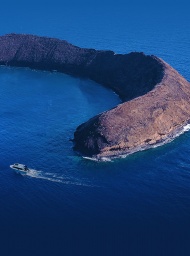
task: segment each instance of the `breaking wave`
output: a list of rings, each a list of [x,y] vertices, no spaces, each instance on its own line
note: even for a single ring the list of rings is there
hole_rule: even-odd
[[[85,183],[81,182],[68,180],[69,179],[63,176],[59,175],[58,175],[54,173],[49,173],[41,171],[40,171],[33,169],[29,169],[29,170],[25,176],[31,177],[32,178],[41,179],[53,182],[62,183],[68,185],[84,186],[89,187],[95,187],[90,184]]]
[[[186,132],[190,130],[190,124],[188,124],[183,127],[183,132]]]
[[[83,159],[85,159],[98,162],[101,160],[101,162],[112,162],[112,158],[108,157],[103,157],[100,159],[99,159],[96,157],[84,157],[83,155]]]

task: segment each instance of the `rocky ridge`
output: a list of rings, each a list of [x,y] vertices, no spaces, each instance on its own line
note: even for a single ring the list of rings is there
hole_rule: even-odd
[[[91,79],[114,90],[122,99],[123,103],[112,109],[98,115],[78,127],[74,135],[75,149],[79,151],[84,155],[96,157],[98,159],[105,157],[116,157],[134,152],[154,146],[156,144],[162,143],[174,138],[184,125],[188,123],[190,119],[190,83],[185,80],[178,72],[162,60],[154,56],[147,56],[143,53],[117,54],[111,51],[98,51],[94,49],[88,49],[76,47],[63,40],[29,35],[11,34],[0,37],[0,65],[27,67],[34,69],[63,72],[64,73],[76,76]]]
[[[142,96],[119,105],[115,108],[99,115],[78,127],[75,133],[75,137],[77,149],[85,154],[95,155],[99,160],[103,157],[115,157],[130,154],[171,140],[177,135],[190,120],[190,84],[176,71],[163,61],[162,62],[164,69],[164,75],[162,81],[156,85],[154,89]],[[79,142],[83,140],[83,144]]]

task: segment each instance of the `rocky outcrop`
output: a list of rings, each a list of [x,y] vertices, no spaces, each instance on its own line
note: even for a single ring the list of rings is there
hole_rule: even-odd
[[[176,71],[166,63],[160,60],[164,70],[164,74],[161,82],[156,85],[154,89],[149,92],[145,95],[119,105],[115,108],[99,115],[93,118],[84,124],[80,125],[75,132],[76,149],[85,154],[91,156],[95,155],[98,160],[104,157],[115,157],[129,154],[152,147],[156,144],[161,144],[170,140],[180,133],[183,128],[190,120],[190,84]]]
[[[92,49],[85,49],[74,46],[63,40],[27,35],[10,34],[0,37],[0,65],[6,65],[24,67],[35,69],[63,72],[72,75],[91,79],[114,90],[125,102],[119,105],[113,109],[100,114],[78,127],[74,135],[75,149],[88,156],[94,156],[99,159],[103,157],[114,157],[125,154],[129,154],[137,151],[151,147],[156,144],[161,143],[175,137],[182,127],[189,122],[190,116],[190,84],[171,67],[160,59],[154,56],[147,56],[143,53],[117,54],[111,51],[99,51]]]

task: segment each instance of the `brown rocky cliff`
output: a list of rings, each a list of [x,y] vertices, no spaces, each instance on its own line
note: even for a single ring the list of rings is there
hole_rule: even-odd
[[[190,83],[188,82],[176,71],[162,60],[158,59],[162,64],[164,69],[164,75],[161,82],[152,90],[145,95],[119,105],[115,108],[99,115],[78,127],[75,133],[76,148],[84,154],[91,156],[95,155],[97,158],[108,157],[115,157],[120,155],[129,154],[140,150],[149,148],[156,144],[166,141],[170,138],[174,138],[176,134],[190,119]]]

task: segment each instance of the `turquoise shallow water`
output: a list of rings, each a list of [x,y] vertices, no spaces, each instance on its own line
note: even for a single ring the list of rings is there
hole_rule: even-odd
[[[190,132],[185,133],[174,141],[164,146],[135,154],[123,159],[100,163],[86,160],[77,155],[70,140],[77,126],[91,117],[118,104],[121,100],[113,92],[91,81],[71,77],[63,74],[35,71],[27,69],[0,67],[0,150],[0,255],[6,256],[19,255],[111,255],[158,256],[189,255],[190,223],[189,217],[190,213]],[[162,58],[177,69],[186,79],[190,80],[189,19],[187,14],[188,6],[185,2],[177,5],[177,1],[154,4],[144,5],[138,1],[134,4],[121,1],[117,3],[98,1],[94,4],[88,4],[84,1],[67,3],[57,0],[53,2],[35,1],[26,4],[21,0],[16,3],[12,1],[3,2],[1,6],[1,34],[13,32],[37,34],[65,39],[76,45],[101,49],[111,49],[117,52],[143,51],[148,54],[155,54]],[[33,169],[29,175],[24,177],[15,174],[8,166],[14,162],[20,162],[26,164]]]

